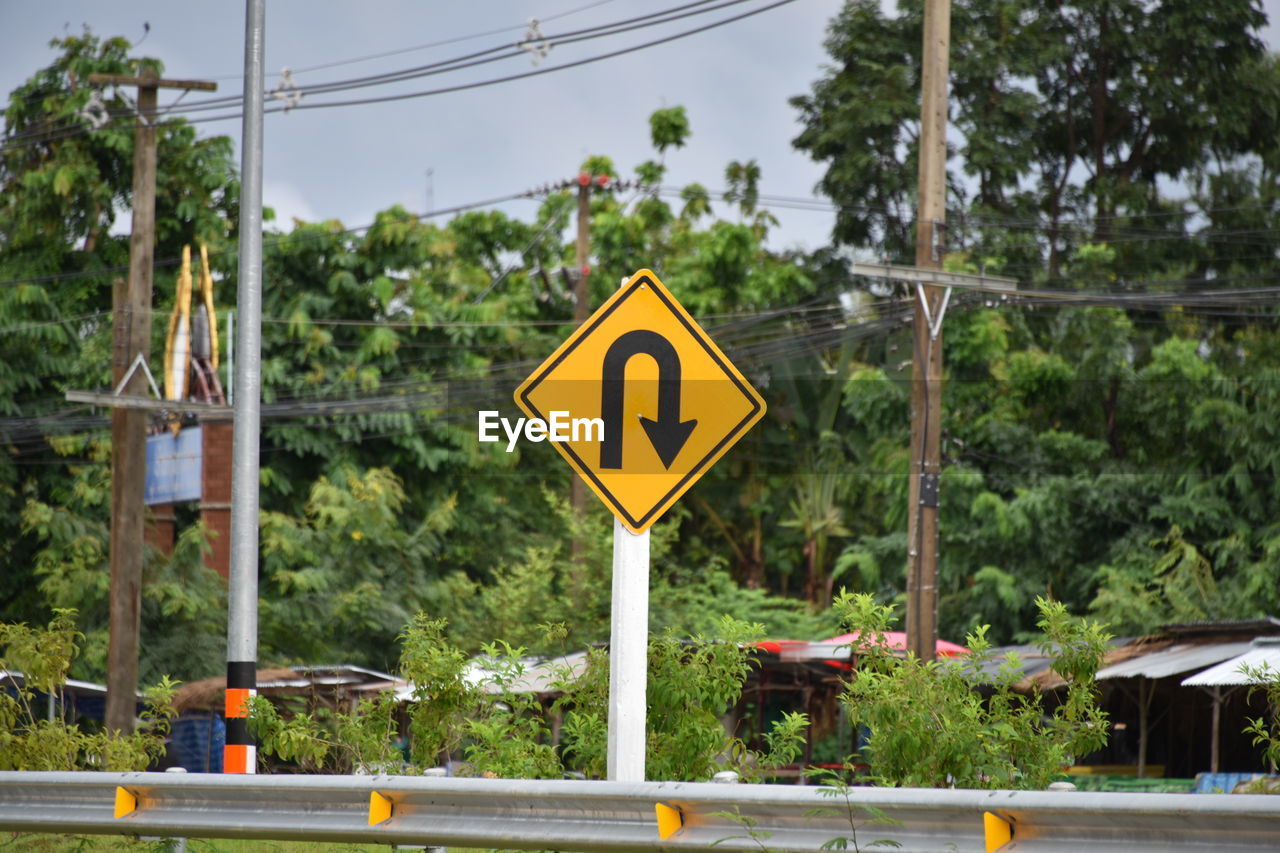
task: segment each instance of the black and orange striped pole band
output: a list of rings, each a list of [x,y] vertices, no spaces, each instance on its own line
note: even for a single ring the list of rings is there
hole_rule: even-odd
[[[224,773],[251,774],[256,773],[256,747],[247,727],[248,700],[256,694],[256,662],[229,662],[227,666],[227,683],[225,703],[226,736],[223,767]]]

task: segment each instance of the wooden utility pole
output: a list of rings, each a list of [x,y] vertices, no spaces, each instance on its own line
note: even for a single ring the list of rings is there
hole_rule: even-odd
[[[940,463],[942,352],[941,323],[944,289],[930,285],[918,289],[914,313],[908,538],[907,603],[907,649],[923,660],[934,660],[936,650],[937,618],[938,518]],[[919,150],[919,195],[917,221],[916,266],[925,269],[942,269],[946,190],[946,137],[950,24],[950,0],[925,0],[923,29],[921,123]]]
[[[144,534],[147,412],[138,408],[116,407],[112,409],[112,498],[111,503],[109,637],[105,728],[126,733],[133,732],[137,685],[141,581]],[[132,230],[127,288],[113,287],[113,381],[120,393],[145,395],[147,388],[144,373],[134,370],[127,386],[118,388],[140,354],[144,361],[149,357],[151,326],[150,322],[155,225],[156,150],[157,140],[155,123],[158,88],[217,90],[213,82],[162,79],[148,68],[136,76],[90,73],[89,83],[99,85],[138,86],[134,158]]]
[[[576,261],[577,273],[575,280],[573,317],[575,328],[580,327],[589,315],[589,276],[591,175],[584,171],[578,177]],[[586,501],[585,485],[581,477],[574,473],[571,478],[571,506],[574,519],[580,520],[584,517]],[[571,539],[571,558],[576,562],[582,555],[582,542],[575,534]]]

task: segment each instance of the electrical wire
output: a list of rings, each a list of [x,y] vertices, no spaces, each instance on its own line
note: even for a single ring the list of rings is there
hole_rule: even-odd
[[[320,426],[333,417],[383,415],[393,413],[410,413],[427,408],[446,408],[456,410],[459,405],[492,399],[495,377],[506,376],[515,380],[524,375],[538,363],[537,359],[488,365],[486,377],[452,383],[417,379],[406,381],[404,385],[415,390],[407,393],[389,394],[384,392],[394,389],[392,383],[386,383],[378,394],[345,399],[309,400],[273,399],[263,405],[264,418],[274,421],[292,418],[326,418],[312,425]],[[12,438],[14,428],[29,432],[32,441],[44,444],[43,432],[51,431],[56,421],[45,418],[0,421],[0,425]],[[101,420],[60,421],[64,431],[76,431],[92,425],[101,425]],[[807,345],[804,336],[798,338],[785,328],[778,337],[795,338],[790,345],[791,352],[798,352],[797,347]],[[759,318],[761,323],[776,321],[780,314]],[[742,355],[749,360],[756,354],[745,350]],[[509,392],[509,388],[502,388],[503,394]],[[821,333],[829,335],[830,329]]]
[[[298,86],[296,91],[304,96],[389,84],[477,66],[503,59],[528,56],[523,47],[527,41],[501,44],[463,55],[418,66],[367,76]],[[644,15],[551,36],[545,36],[540,40],[557,46],[585,41],[658,25],[749,1],[751,0],[720,0],[719,6],[707,6],[717,0],[696,0],[683,5]],[[207,98],[191,103],[183,112],[187,114],[242,105],[243,95],[229,95],[217,98]],[[492,55],[501,51],[506,51],[498,56]]]
[[[441,40],[420,45],[292,69],[291,73],[298,74],[358,63],[477,39],[490,36],[527,29],[528,24],[520,24]],[[537,17],[538,22],[545,23],[563,18],[615,1],[611,0],[599,0],[555,15]],[[225,97],[196,102],[201,104],[215,102],[226,104],[240,103],[244,96],[223,96]],[[204,78],[216,81],[229,80],[243,80],[243,74],[213,76]],[[28,103],[45,100],[47,93],[28,95],[24,100]],[[113,117],[134,116],[134,110],[116,110]],[[172,104],[160,108],[167,111]],[[82,122],[77,119],[74,123],[79,126]],[[268,76],[277,77],[280,73],[274,73]]]
[[[268,114],[293,110],[314,109],[401,100],[482,87],[580,66],[641,50],[716,28],[795,1],[780,0],[773,4],[697,28],[609,53],[572,62],[489,80],[463,84],[425,92],[408,93],[378,98],[318,103],[302,103],[265,109]],[[487,49],[460,57],[402,71],[298,88],[301,93],[316,92],[321,93],[401,81],[485,63],[495,59],[522,56],[524,52],[517,43]],[[736,5],[751,0],[727,0],[705,8],[713,0],[696,0],[690,4],[544,39],[552,43],[566,44],[614,35]],[[242,95],[193,101],[183,109],[183,115],[238,106],[244,101]],[[41,142],[55,141],[88,132],[79,122],[64,134],[48,134]],[[236,112],[211,117],[190,119],[189,125],[238,118],[243,114]],[[133,119],[134,111],[114,112],[112,120]],[[480,58],[500,50],[510,51],[502,57]],[[0,153],[21,146],[0,145]],[[161,107],[160,114],[165,116],[171,107]]]
[[[116,274],[127,272],[127,264],[95,269],[0,280],[0,287],[32,283],[53,282]],[[1261,274],[1249,276],[1220,276],[1213,278],[1156,279],[1141,282],[1145,287],[1173,287],[1200,284],[1257,281],[1280,281],[1280,274]],[[790,203],[801,202],[808,206],[804,209],[821,209],[825,210],[856,209],[872,212],[876,209],[863,205],[839,206],[822,199],[761,194],[758,199],[766,204],[764,208],[798,206]],[[488,200],[439,209],[415,215],[418,220],[423,220],[531,197],[528,191]],[[325,239],[335,234],[358,234],[375,227],[376,222],[364,225],[315,235],[314,239]],[[269,238],[264,242],[268,245],[311,238],[293,233]],[[1043,265],[1022,267],[1010,266],[1003,271],[1016,274],[1020,271],[1035,275],[1043,271]],[[153,263],[157,269],[177,266],[180,260],[176,257],[158,259]],[[1185,241],[1193,243],[1197,240],[1211,237],[1214,232],[1201,232],[1197,234],[1183,235]],[[229,248],[211,253],[211,257],[234,257],[237,249]],[[1076,279],[1083,284],[1111,284],[1107,280],[1084,277]],[[664,187],[659,190],[663,195],[680,195],[680,189]],[[728,191],[709,192],[710,197],[723,200]],[[1258,260],[1276,260],[1275,255],[1248,256]],[[1280,229],[1262,233],[1275,233],[1280,239]],[[1233,262],[1244,259],[1232,257],[1225,259]]]
[[[639,44],[582,59],[525,72],[422,91],[368,98],[318,103],[301,103],[287,109],[296,110],[323,109],[403,101],[475,89],[544,75],[587,65],[673,42],[742,20],[791,3],[796,0],[777,0],[767,5],[698,27]],[[237,112],[190,120],[189,124],[195,124],[241,118],[241,113]],[[266,113],[277,113],[286,111],[285,107],[267,108]]]
[[[0,280],[0,287],[55,282],[117,274],[128,272],[128,265],[118,265],[97,269]],[[434,209],[428,212],[409,215],[419,221],[465,212],[530,197],[527,192],[520,192],[469,203]],[[347,234],[354,235],[366,232],[376,227],[378,222],[344,229],[326,230],[320,235],[303,235],[292,233],[271,237],[265,237],[263,241],[264,247],[272,247],[286,243],[296,243],[308,240],[330,239],[334,236]],[[159,269],[175,267],[182,261],[176,256],[171,258],[157,259],[153,262],[153,268]],[[210,250],[209,258],[230,257],[238,257],[238,248],[228,248],[220,250]]]
[[[359,429],[363,433],[350,441],[404,437],[451,424],[460,424],[473,418],[476,406],[493,404],[494,382],[478,380],[472,383],[410,395],[389,396],[384,394],[355,400],[297,401],[274,401],[263,404],[264,428]],[[430,420],[413,420],[392,432],[371,434],[366,431],[381,418],[419,415],[425,410],[431,412]],[[765,360],[760,366],[767,370],[775,368],[777,353],[758,350],[741,361],[738,353],[731,358],[749,370],[758,357]],[[858,326],[849,338],[854,339],[883,332],[887,328],[882,320]],[[795,356],[809,354],[804,347],[806,336],[795,336],[797,341],[779,351]],[[105,425],[105,417],[73,425],[84,427]],[[898,304],[898,308],[905,318],[911,311],[908,304]],[[526,363],[525,373],[536,364],[536,359]],[[504,399],[510,388],[499,389]],[[906,322],[899,322],[897,326],[905,328]]]
[[[293,73],[300,74],[358,63],[421,51],[477,39],[526,29],[527,23],[461,36],[453,37],[429,43],[372,54],[292,69]],[[547,23],[611,3],[617,0],[597,0],[592,3],[552,15],[535,17],[541,23]],[[243,79],[243,73],[207,79],[223,80]]]

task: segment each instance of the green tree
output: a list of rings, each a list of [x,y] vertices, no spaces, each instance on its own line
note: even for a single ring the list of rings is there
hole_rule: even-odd
[[[105,676],[108,641],[108,572],[109,444],[75,435],[53,440],[55,451],[68,456],[66,484],[53,483],[46,498],[29,486],[19,517],[22,534],[34,548],[28,581],[49,609],[76,612],[79,653],[74,662],[74,676],[97,681]],[[139,672],[141,681],[155,681],[169,675],[182,679],[201,678],[219,670],[225,660],[225,582],[203,563],[208,534],[198,522],[182,532],[171,554],[165,556],[152,548],[145,548],[141,602],[140,646],[144,649]],[[74,460],[81,453],[88,457],[86,463]]]
[[[993,677],[982,668],[993,660],[983,627],[965,640],[973,653],[935,662],[895,656],[884,635],[892,626],[892,607],[877,605],[869,595],[843,595],[835,603],[849,629],[856,633],[855,650],[860,661],[840,698],[852,716],[869,730],[866,746],[854,759],[867,761],[872,776],[885,785],[1043,790],[1073,758],[1105,746],[1108,731],[1105,712],[1099,708],[1095,675],[1110,638],[1099,623],[1073,620],[1061,603],[1037,599],[1042,637],[1036,644],[1050,656],[1052,669],[1067,680],[1066,697],[1050,711],[1040,693],[1022,694],[1014,689],[1022,674],[1011,652]]]
[[[1055,278],[1082,238],[1105,242],[1123,226],[1185,234],[1187,204],[1165,204],[1157,182],[1184,180],[1195,173],[1224,193],[1228,175],[1243,175],[1237,163],[1273,162],[1277,95],[1265,85],[1276,73],[1257,35],[1266,17],[1251,0],[1202,3],[1183,0],[1121,4],[1105,0],[1053,6],[1021,0],[963,0],[952,5],[952,120],[962,137],[954,152],[960,161],[949,176],[949,195],[973,216],[949,221],[952,246],[972,240],[980,255],[999,255],[1008,263],[1045,268]],[[891,18],[872,0],[850,0],[831,25],[827,48],[833,62],[810,94],[792,99],[805,126],[794,145],[829,166],[819,188],[840,204],[834,236],[841,242],[879,248],[897,260],[911,257],[917,127],[922,3],[907,3]],[[1127,249],[1126,256],[1140,269],[1145,246]],[[1092,232],[1080,232],[1072,220],[1092,215]],[[1045,224],[1027,232],[1025,222],[1043,218]],[[1161,247],[1165,263],[1178,245]]]
[[[112,234],[112,227],[132,203],[133,99],[119,88],[103,92],[103,105],[115,118],[95,129],[82,114],[94,92],[86,81],[91,72],[129,74],[144,66],[161,70],[158,61],[131,57],[129,42],[120,38],[102,39],[87,31],[51,42],[60,55],[9,95],[0,158],[0,408],[5,447],[0,456],[0,493],[9,509],[0,516],[0,615],[16,619],[44,613],[40,586],[32,574],[47,543],[22,519],[22,507],[32,501],[57,505],[71,492],[99,487],[86,469],[106,465],[106,457],[83,440],[85,419],[66,420],[65,391],[108,386],[111,375],[112,282],[123,278],[128,258],[129,235]],[[176,258],[182,245],[201,238],[216,252],[231,240],[239,193],[229,137],[197,137],[193,128],[180,118],[164,118],[158,128],[157,259]],[[76,523],[96,524],[104,518],[105,501],[91,502],[96,516]],[[157,298],[156,310],[164,310],[164,298]]]
[[[339,480],[321,476],[312,486],[303,518],[264,509],[260,514],[262,593],[259,603],[260,638],[271,654],[291,662],[311,662],[336,655],[343,660],[383,668],[395,660],[390,649],[400,629],[426,600],[436,579],[431,566],[453,521],[455,501],[447,500],[409,528],[402,512],[406,497],[402,480],[386,468],[361,473],[349,468]],[[332,626],[343,626],[336,638]]]

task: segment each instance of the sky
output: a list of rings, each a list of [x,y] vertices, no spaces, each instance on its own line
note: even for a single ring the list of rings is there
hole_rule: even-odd
[[[731,160],[758,160],[762,193],[809,197],[823,170],[789,144],[800,129],[787,98],[804,93],[822,73],[824,29],[839,0],[795,0],[780,7],[676,41],[583,66],[471,90],[397,102],[267,115],[265,122],[264,198],[285,225],[295,216],[310,221],[336,218],[349,227],[371,223],[376,212],[397,203],[416,213],[505,196],[573,177],[587,155],[608,155],[625,177],[653,156],[647,118],[655,109],[683,105],[693,130],[687,147],[666,153],[667,184],[699,182],[713,190],[724,187],[724,168]],[[313,84],[405,69],[519,41],[534,17],[546,37],[685,5],[687,0],[496,0],[464,3],[392,0],[364,3],[267,0],[266,57],[269,90],[287,65],[298,84]],[[23,3],[0,0],[0,88],[6,94],[56,55],[47,42],[87,24],[97,35],[121,35],[138,44],[136,52],[161,59],[170,78],[215,80],[221,95],[241,95],[244,57],[244,4],[219,0]],[[416,91],[538,70],[667,36],[766,6],[777,0],[746,0],[735,5],[649,29],[554,48],[536,67],[531,55],[402,83],[325,96],[358,98]],[[832,225],[829,212],[778,211],[787,219],[770,246],[822,245]],[[306,71],[315,66],[482,34],[486,35],[372,60]],[[240,137],[240,119],[200,124],[200,132]],[[517,201],[500,206],[512,215],[532,220],[537,202]],[[186,105],[212,96],[194,91],[182,99]],[[176,100],[175,92],[161,92],[161,106]]]
[[[610,156],[625,177],[652,156],[647,118],[655,109],[683,105],[693,134],[686,148],[666,153],[667,184],[699,183],[720,190],[728,162],[757,160],[764,195],[811,197],[824,168],[790,145],[801,129],[788,98],[808,92],[828,61],[822,46],[827,22],[840,8],[840,0],[795,0],[765,11],[775,0],[715,0],[720,9],[645,29],[553,48],[536,66],[532,54],[406,82],[304,98],[302,104],[412,92],[537,71],[625,48],[760,9],[758,14],[657,46],[581,66],[479,88],[380,104],[291,111],[265,117],[264,198],[286,228],[294,216],[307,221],[337,219],[350,228],[371,223],[376,212],[397,203],[417,213],[498,198],[573,177],[587,155]],[[535,18],[546,37],[685,5],[689,0],[484,0],[476,2],[266,0],[266,86],[275,87],[285,66],[299,85],[311,85],[410,68],[520,41]],[[0,0],[0,90],[6,94],[55,57],[48,41],[86,26],[100,36],[122,35],[137,44],[136,52],[163,60],[167,77],[217,81],[218,95],[192,92],[182,97],[177,110],[210,97],[242,94],[244,54],[244,4],[225,0],[84,0],[38,3]],[[825,243],[834,217],[827,211],[774,208],[781,223],[769,239],[770,248],[815,248]],[[240,136],[239,118],[199,124],[201,133]],[[519,199],[499,206],[511,215],[531,220],[537,202]],[[1280,0],[1264,0],[1269,19],[1280,22]],[[1270,45],[1280,44],[1280,31],[1273,24],[1262,35]],[[162,107],[179,97],[168,90],[160,95]]]

